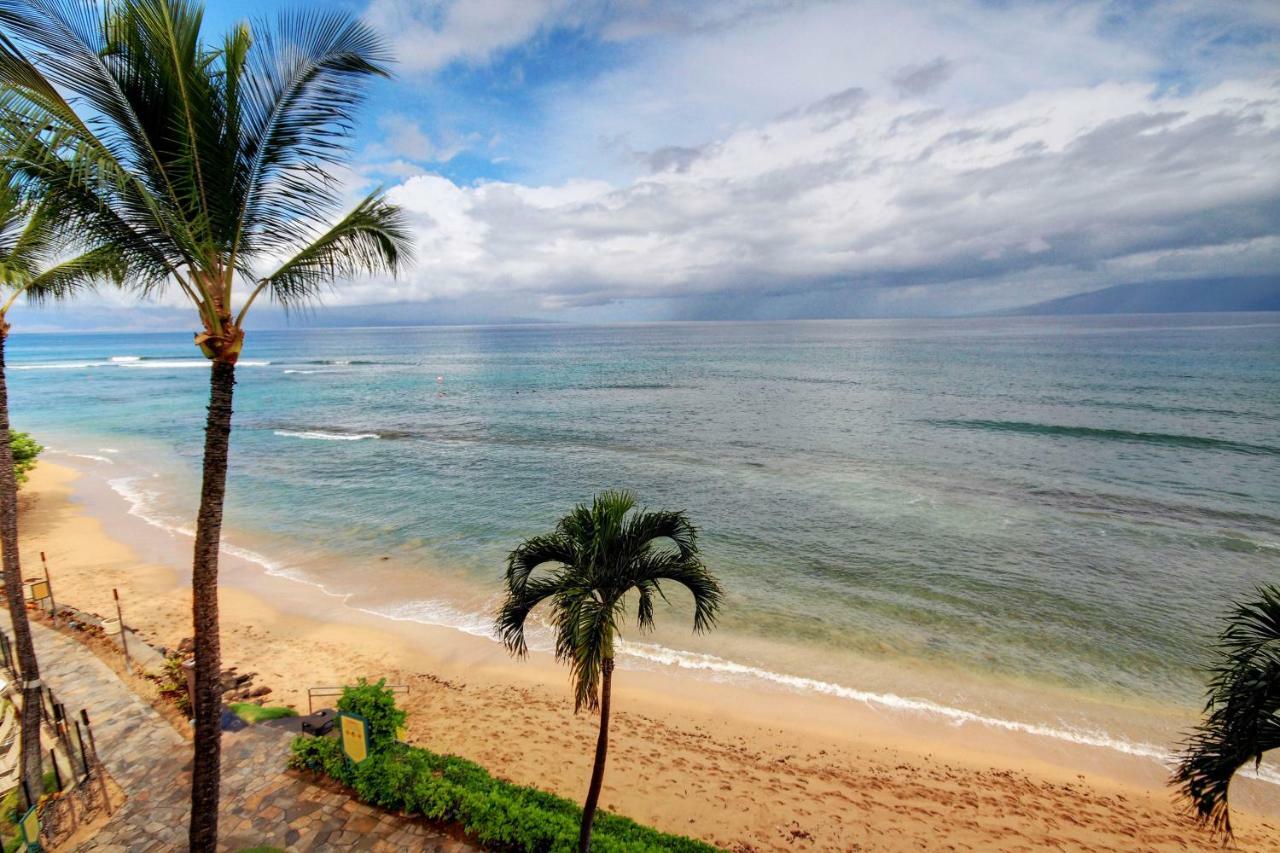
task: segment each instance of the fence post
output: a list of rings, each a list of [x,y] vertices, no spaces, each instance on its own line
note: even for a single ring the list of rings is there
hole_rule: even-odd
[[[115,602],[120,631],[120,638],[126,665],[127,672],[132,672],[132,667],[129,654],[127,642],[127,630],[123,619],[118,590],[113,587],[113,595]]]
[[[59,792],[63,789],[63,784],[60,770],[58,766],[55,749],[51,747],[49,752],[56,784]]]
[[[57,616],[57,610],[47,563],[46,556],[44,551],[40,551],[40,555],[45,577],[45,581],[49,591],[50,607],[50,616],[52,621],[56,624]]]

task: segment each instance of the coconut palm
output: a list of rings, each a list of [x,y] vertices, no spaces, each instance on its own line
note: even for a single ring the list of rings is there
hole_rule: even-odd
[[[1190,737],[1172,780],[1184,797],[1188,797],[1197,820],[1231,836],[1228,802],[1229,787],[1236,772],[1247,763],[1259,764],[1264,753],[1280,747],[1280,587],[1270,586],[1258,589],[1258,599],[1237,605],[1229,614],[1218,642],[1218,661],[1213,668],[1204,719]]]
[[[65,256],[66,236],[61,230],[61,219],[50,204],[36,204],[22,197],[17,187],[0,175],[0,547],[3,551],[3,577],[18,661],[22,674],[23,713],[21,721],[20,750],[21,777],[34,798],[42,791],[40,731],[40,676],[23,595],[18,543],[17,482],[11,445],[4,350],[10,328],[9,311],[21,297],[35,303],[69,298],[104,279],[119,282],[124,274],[120,255],[110,246],[94,247],[73,256]]]
[[[684,585],[693,596],[693,630],[700,633],[713,627],[722,596],[720,585],[699,559],[696,529],[682,512],[633,512],[636,500],[627,492],[608,491],[597,495],[590,506],[582,504],[560,520],[553,533],[525,540],[508,557],[505,599],[496,618],[496,633],[510,652],[521,657],[527,653],[525,626],[531,612],[542,602],[548,602],[555,639],[556,659],[570,666],[576,709],[600,710],[600,723],[594,765],[583,813],[579,843],[580,852],[588,850],[605,767],[615,649],[629,599],[634,601],[637,627],[644,632],[653,629],[655,598],[664,597],[663,581]],[[550,567],[534,576],[534,571],[543,565]]]
[[[288,308],[309,301],[334,280],[365,272],[394,273],[408,255],[408,232],[399,210],[374,191],[340,216],[344,192],[335,172],[348,158],[353,118],[369,78],[387,75],[388,57],[373,30],[344,13],[313,10],[282,14],[273,24],[239,24],[210,45],[202,32],[203,6],[189,0],[0,0],[0,106],[3,152],[19,174],[68,215],[88,238],[117,246],[127,258],[131,279],[145,294],[173,287],[190,302],[199,321],[194,343],[212,365],[192,578],[195,649],[195,731],[190,849],[211,851],[216,843],[220,731],[220,708],[217,576],[236,362],[243,348],[247,313],[262,292]]]

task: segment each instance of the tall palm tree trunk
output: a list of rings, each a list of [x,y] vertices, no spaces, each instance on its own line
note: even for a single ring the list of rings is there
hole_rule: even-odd
[[[195,719],[194,752],[189,849],[198,853],[211,853],[216,849],[220,774],[220,724],[221,706],[219,617],[218,612],[218,561],[232,414],[232,402],[235,379],[234,364],[215,359],[212,365],[200,505],[197,521],[192,579],[195,658],[193,710]]]
[[[579,840],[579,853],[588,853],[590,847],[592,827],[602,785],[607,755],[611,692],[611,678],[614,667],[613,657],[606,657],[602,663],[602,677],[600,707],[600,724],[594,765],[587,797],[584,807]]]
[[[4,351],[8,330],[6,321],[0,315],[0,546],[3,550],[3,577],[22,681],[23,712],[21,717],[20,756],[22,775],[31,798],[38,799],[43,790],[40,736],[41,709],[40,692],[40,677],[23,595],[18,540],[17,483],[11,447]]]

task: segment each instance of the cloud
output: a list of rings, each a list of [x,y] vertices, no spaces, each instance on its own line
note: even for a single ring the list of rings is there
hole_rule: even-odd
[[[919,96],[928,94],[936,90],[954,75],[955,68],[954,63],[944,57],[939,57],[925,64],[904,66],[896,71],[890,80],[900,94],[908,96]]]
[[[403,69],[412,72],[433,72],[453,62],[484,63],[495,53],[526,41],[558,19],[572,5],[565,0],[405,0],[373,0],[365,12],[365,19],[388,37]]]
[[[379,284],[344,291],[352,302],[393,298],[482,297],[543,312],[629,300],[763,299],[875,289],[928,298],[942,311],[983,310],[1115,283],[1118,277],[1234,274],[1280,262],[1280,79],[1229,82],[1190,96],[1158,92],[1154,85],[1109,83],[1044,92],[995,107],[928,111],[891,98],[849,97],[842,91],[829,103],[859,103],[853,113],[801,108],[762,125],[741,129],[696,150],[657,150],[649,156],[655,171],[626,182],[576,180],[538,187],[502,181],[461,187],[436,174],[410,178],[391,192],[411,213],[420,242],[420,267],[389,291]]]

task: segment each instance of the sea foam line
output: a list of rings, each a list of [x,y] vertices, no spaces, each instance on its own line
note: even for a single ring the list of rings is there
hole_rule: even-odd
[[[85,459],[108,464],[114,464],[114,460],[100,455],[78,453],[56,449],[52,447],[46,447],[47,451],[54,454],[69,457]],[[105,449],[104,452],[112,452]]]
[[[651,643],[620,641],[617,649],[625,656],[676,668],[764,681],[799,693],[816,693],[897,711],[920,713],[950,720],[955,726],[973,724],[1109,750],[1155,761],[1169,768],[1177,761],[1177,754],[1155,745],[1116,738],[1104,732],[1057,727],[995,717],[923,699],[868,691],[806,677],[780,673],[702,653],[679,650]],[[375,607],[362,607],[349,604],[350,594],[335,591],[256,552],[223,542],[220,550],[261,566],[269,575],[311,586],[333,597],[345,600],[352,609],[381,618],[444,627],[497,642],[490,621],[483,614],[470,613],[439,600],[418,600]],[[193,538],[192,528],[170,523],[153,514],[153,498],[133,485],[142,477],[128,477],[110,480],[108,485],[129,503],[129,513],[161,529]],[[1243,768],[1240,774],[1280,786],[1280,768],[1264,767],[1257,769]],[[535,631],[531,637],[530,648],[546,652],[552,647],[544,631]]]
[[[289,430],[281,429],[273,431],[275,435],[280,436],[314,440],[345,441],[353,441],[365,439],[375,439],[380,437],[377,433],[333,433],[315,430]]]

